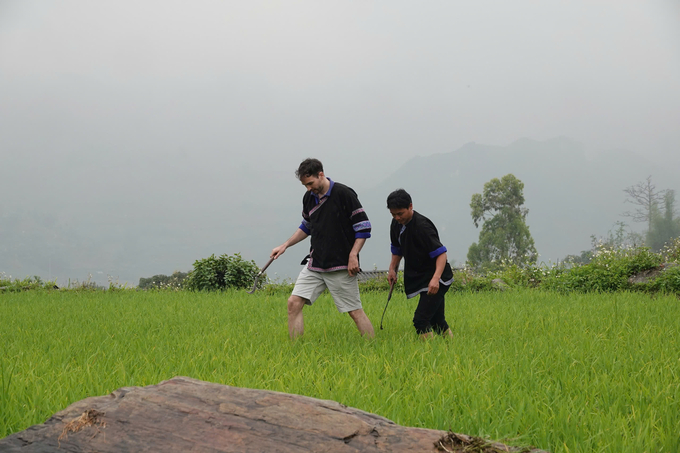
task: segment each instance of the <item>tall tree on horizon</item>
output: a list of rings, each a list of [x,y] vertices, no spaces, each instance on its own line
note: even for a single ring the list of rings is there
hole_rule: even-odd
[[[646,237],[646,243],[652,250],[657,251],[661,250],[667,241],[680,236],[680,218],[675,217],[676,213],[675,206],[675,190],[665,190],[663,200],[664,210],[663,214],[657,205],[653,209],[651,225]]]
[[[520,265],[536,263],[538,256],[534,242],[526,222],[528,209],[523,206],[525,200],[523,194],[524,183],[511,174],[507,174],[500,179],[495,178],[484,184],[483,194],[473,194],[470,206],[472,210],[471,214],[476,228],[483,221],[478,243],[474,243],[470,246],[467,257],[469,263],[476,267],[492,267],[499,264],[503,261],[508,261]]]
[[[628,187],[624,191],[628,196],[625,201],[640,207],[631,212],[627,211],[622,216],[630,217],[636,222],[647,222],[648,226],[648,233],[652,228],[652,220],[654,211],[658,206],[659,202],[663,199],[665,190],[657,191],[655,186],[652,182],[652,176],[650,175],[643,181]]]

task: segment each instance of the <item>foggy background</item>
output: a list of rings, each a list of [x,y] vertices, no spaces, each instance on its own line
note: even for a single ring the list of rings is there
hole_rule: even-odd
[[[189,270],[194,261],[212,254],[239,253],[263,266],[272,248],[286,240],[299,225],[303,188],[292,173],[306,156],[322,159],[328,176],[355,188],[368,210],[375,232],[362,251],[362,267],[385,269],[389,263],[388,228],[390,217],[383,203],[389,191],[402,186],[414,195],[414,206],[438,223],[451,260],[462,265],[468,247],[478,234],[469,215],[469,199],[492,177],[501,177],[510,170],[478,162],[456,169],[457,153],[442,168],[438,155],[467,151],[471,159],[489,146],[504,155],[541,143],[555,152],[542,166],[520,175],[526,164],[512,170],[524,181],[530,227],[543,262],[590,248],[590,234],[604,235],[626,206],[616,206],[606,215],[594,208],[575,219],[584,229],[550,236],[549,226],[531,226],[549,217],[531,204],[549,186],[569,199],[567,180],[583,186],[589,162],[626,164],[625,178],[611,182],[611,197],[596,204],[623,203],[623,189],[652,175],[659,189],[680,189],[674,176],[680,169],[680,2],[668,0],[466,1],[115,1],[0,1],[0,271],[19,279],[34,274],[66,284],[69,278],[106,283],[109,277],[135,286],[141,277]],[[290,248],[268,271],[270,278],[295,278],[309,242]],[[559,172],[560,152],[584,155],[582,165],[561,176]],[[444,177],[458,185],[469,175],[455,196],[422,183]],[[557,166],[553,178],[530,187],[526,180],[552,162]],[[449,225],[444,213],[451,213],[459,223]]]

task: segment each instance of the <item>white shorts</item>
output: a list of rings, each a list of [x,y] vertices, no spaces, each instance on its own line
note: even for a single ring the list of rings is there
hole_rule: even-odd
[[[350,312],[362,308],[359,291],[357,276],[350,276],[347,270],[343,270],[328,272],[314,272],[304,267],[298,277],[293,290],[292,295],[300,297],[306,300],[306,305],[312,305],[325,289],[328,288],[337,308],[340,313]]]

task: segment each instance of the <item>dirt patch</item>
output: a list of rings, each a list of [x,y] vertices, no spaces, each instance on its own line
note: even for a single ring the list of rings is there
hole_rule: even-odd
[[[85,427],[94,426],[96,430],[92,437],[96,436],[100,432],[100,428],[105,428],[107,424],[100,419],[106,414],[94,409],[90,409],[80,414],[82,415],[72,420],[64,426],[62,432],[58,438],[58,442],[68,439],[68,432],[77,433]]]

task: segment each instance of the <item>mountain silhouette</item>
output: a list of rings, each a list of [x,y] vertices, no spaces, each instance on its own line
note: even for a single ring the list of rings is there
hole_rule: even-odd
[[[474,227],[470,213],[470,203],[473,193],[482,193],[484,184],[490,180],[512,173],[524,183],[525,206],[529,209],[527,222],[539,253],[539,262],[555,262],[569,254],[576,254],[591,247],[591,235],[604,236],[615,227],[616,221],[625,221],[634,231],[641,231],[645,225],[635,224],[621,214],[634,209],[633,205],[626,203],[624,189],[651,176],[658,189],[672,189],[676,181],[673,171],[626,150],[615,150],[593,154],[586,153],[580,143],[563,137],[542,141],[521,138],[507,146],[497,146],[469,143],[454,151],[413,158],[367,193],[362,195],[372,220],[378,215],[389,215],[384,205],[388,193],[397,188],[403,188],[412,194],[414,209],[431,218],[438,227],[442,241],[449,251],[449,260],[460,266],[465,262],[469,246],[478,239],[479,230]],[[385,242],[388,234],[374,229],[374,240]]]

